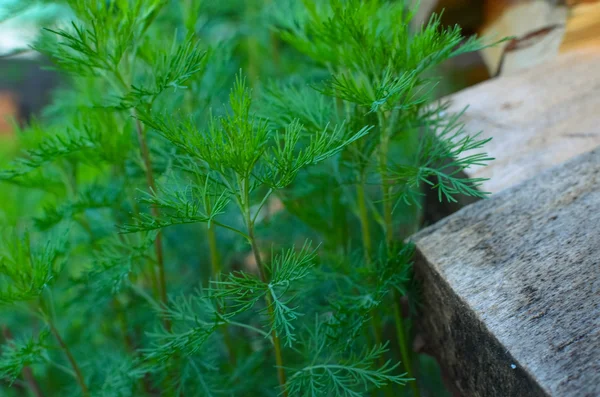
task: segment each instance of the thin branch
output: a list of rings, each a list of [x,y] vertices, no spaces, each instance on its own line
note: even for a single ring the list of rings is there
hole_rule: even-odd
[[[256,222],[258,216],[262,208],[267,201],[270,196],[273,192],[274,191],[271,187],[269,190],[263,198],[261,202],[256,210],[256,212],[252,219],[253,224],[255,222]]]
[[[147,184],[150,193],[157,191],[155,183],[149,151],[146,140],[143,126],[136,116],[136,129],[138,141],[144,164]],[[159,293],[161,301],[166,305],[168,302],[163,250],[162,241],[162,234],[158,231],[154,244],[158,270],[158,277]],[[153,205],[151,209],[153,217],[157,219],[161,216],[158,207]],[[168,331],[171,326],[170,322],[165,320],[165,327]],[[135,109],[133,112],[135,118]]]
[[[248,178],[245,178],[241,184],[245,207],[241,209],[244,213],[247,226],[249,239],[262,282],[268,285],[268,280],[264,263],[261,257],[259,249],[254,232],[254,224],[251,213],[249,199],[249,187]],[[281,344],[280,339],[274,328],[271,333],[274,349],[279,383],[282,389],[282,397],[288,397],[286,385],[287,381],[283,361]],[[268,313],[270,319],[274,323],[275,316],[273,306],[272,296],[268,293],[264,295]]]
[[[211,223],[215,223],[214,224],[236,233],[243,237],[248,241],[250,240],[250,237],[245,233],[235,228],[222,223],[214,220],[211,220]]]
[[[75,373],[76,380],[82,390],[82,394],[86,397],[90,396],[89,390],[86,384],[84,379],[80,368],[70,350],[54,325],[52,320],[48,319],[48,324],[52,333],[67,357],[68,360]]]

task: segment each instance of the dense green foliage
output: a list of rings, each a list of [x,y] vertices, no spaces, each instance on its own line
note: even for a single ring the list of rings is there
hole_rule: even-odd
[[[418,394],[419,369],[410,350],[411,321],[401,309],[402,297],[415,293],[411,280],[411,248],[402,242],[417,226],[424,191],[437,191],[441,200],[455,200],[458,194],[481,196],[478,179],[461,179],[460,170],[491,160],[480,150],[487,141],[464,134],[457,116],[445,115],[447,106],[433,102],[435,67],[448,58],[480,47],[478,40],[464,40],[458,27],[443,27],[435,16],[423,27],[412,28],[413,12],[401,1],[368,0],[272,1],[64,0],[71,22],[55,23],[43,33],[34,48],[49,57],[66,79],[41,117],[19,133],[22,153],[12,155],[1,171],[0,309],[4,336],[0,359],[1,395],[128,396],[159,395],[218,396],[345,396]]]

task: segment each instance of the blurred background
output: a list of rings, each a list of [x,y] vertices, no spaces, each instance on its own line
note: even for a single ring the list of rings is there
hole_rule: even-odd
[[[467,35],[478,34],[494,39],[511,35],[514,39],[499,46],[455,59],[444,66],[442,73],[447,77],[445,85],[439,88],[439,96],[445,95],[496,76],[514,73],[521,69],[533,67],[554,57],[560,53],[583,47],[593,48],[600,47],[600,0],[421,0],[419,13],[415,21],[417,25],[427,20],[432,12],[443,12],[443,20],[446,25],[460,24]],[[57,74],[47,69],[47,63],[27,47],[34,41],[41,26],[56,23],[69,17],[66,10],[55,4],[45,4],[21,10],[22,0],[0,0],[0,134],[9,137],[14,130],[14,123],[22,123],[38,112],[49,101],[49,92],[59,84],[60,78]]]
[[[534,67],[564,52],[584,47],[594,50],[600,50],[600,0],[421,0],[419,12],[414,22],[417,26],[427,20],[432,12],[443,12],[443,22],[448,25],[458,24],[462,26],[466,34],[478,34],[494,39],[510,36],[514,39],[494,48],[456,58],[444,65],[440,72],[446,77],[442,86],[438,87],[438,95],[443,96],[478,83],[495,76],[516,73],[521,69]],[[69,19],[67,12],[59,5],[52,2],[24,8],[28,0],[0,0],[0,138],[2,147],[8,144],[6,140],[14,134],[15,128],[37,114],[49,102],[52,89],[60,84],[60,76],[48,69],[48,63],[29,48],[42,26],[52,25]]]

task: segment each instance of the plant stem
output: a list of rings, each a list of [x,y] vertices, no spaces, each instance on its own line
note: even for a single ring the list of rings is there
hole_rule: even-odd
[[[207,231],[211,264],[212,278],[216,280],[222,271],[221,264],[221,260],[218,249],[216,239],[215,224],[213,222],[208,226]],[[224,342],[229,356],[231,365],[235,367],[236,361],[235,351],[229,334],[227,322],[222,325]],[[221,313],[224,311],[222,307],[218,307],[217,310]]]
[[[30,367],[28,366],[23,368],[22,373],[23,377],[26,381],[32,393],[36,397],[45,397],[41,389],[41,388],[37,382],[33,373]],[[8,327],[4,325],[2,328],[3,332],[3,335],[7,342],[13,339],[13,336],[11,332]]]
[[[397,331],[397,337],[398,343],[401,348],[400,350],[403,363],[408,376],[414,379],[414,373],[412,369],[412,362],[410,352],[407,348],[403,349],[402,346],[408,346],[405,329],[404,319],[401,312],[401,308],[399,304],[401,298],[395,289],[393,297],[395,303],[394,308],[394,315]],[[420,392],[416,380],[410,383],[414,397],[420,397]]]
[[[225,324],[240,327],[240,328],[244,328],[259,334],[263,336],[271,341],[271,335],[270,335],[266,332],[258,328],[256,328],[247,324],[228,320],[228,321],[223,324]]]
[[[262,260],[257,242],[255,237],[254,222],[251,213],[249,198],[249,184],[248,178],[244,178],[241,186],[242,190],[241,201],[243,211],[248,230],[248,237],[255,260],[258,268],[261,281],[267,285],[269,281],[266,272],[265,266]],[[273,343],[279,383],[282,390],[282,396],[287,397],[288,395],[286,388],[287,381],[283,361],[281,343],[276,331],[273,329],[271,333]],[[265,300],[269,317],[272,322],[274,322],[274,314],[272,297],[269,293],[265,293]]]
[[[147,186],[151,194],[152,193],[156,192],[156,188],[149,151],[147,144],[143,126],[140,121],[136,117],[136,131],[145,170]],[[164,258],[162,242],[162,233],[158,231],[154,244],[158,270],[158,291],[161,302],[165,306],[168,304],[166,278],[164,263]],[[151,207],[152,217],[159,218],[160,214],[158,209],[155,205]],[[164,318],[164,327],[169,331],[171,328],[170,320]],[[135,118],[135,111],[133,111],[134,116]]]
[[[366,204],[365,183],[364,174],[361,174],[359,183],[357,186],[357,198],[359,210],[359,218],[361,225],[365,262],[370,268],[372,264],[371,255],[372,247],[367,205]],[[375,343],[377,345],[382,345],[382,320],[379,312],[376,307],[372,312],[371,321],[371,326]],[[385,391],[386,396],[391,396],[391,388],[386,386]],[[383,356],[379,358],[380,365],[385,365],[385,359]],[[372,395],[376,396],[377,392],[373,391]]]
[[[382,189],[383,211],[386,247],[387,245],[388,256],[392,254],[392,249],[394,242],[393,217],[393,209],[391,193],[391,182],[387,173],[389,146],[389,136],[388,134],[385,115],[379,111],[378,118],[381,134],[381,138],[379,150],[379,168],[381,179]],[[394,315],[397,338],[403,362],[403,365],[409,377],[414,378],[414,373],[412,367],[409,345],[405,333],[405,327],[400,306],[401,302],[397,291],[394,291],[393,298]],[[420,393],[415,379],[411,384],[414,397],[419,397]]]
[[[135,334],[136,338],[132,338],[130,333],[126,314],[126,310],[121,303],[116,295],[113,299],[113,305],[117,315],[120,325],[121,332],[123,337],[125,347],[129,353],[135,356],[139,356],[139,352],[136,348],[136,344],[133,340],[140,340],[139,334],[137,331]],[[152,387],[148,381],[147,375],[138,381],[140,389],[144,390],[146,395],[150,395],[153,393],[151,391]]]
[[[366,203],[366,199],[364,178],[365,177],[361,176],[361,180],[357,186],[357,197],[362,236],[365,261],[369,266],[371,262],[371,255],[372,247],[370,230],[368,214],[368,209]]]
[[[147,187],[150,193],[156,192],[156,186],[152,167],[152,163],[148,147],[144,128],[137,116],[135,108],[131,110],[131,114],[135,120],[137,138],[145,170],[146,181]],[[158,278],[155,270],[152,271],[153,280],[153,285],[157,287],[155,291],[159,297],[162,304],[166,306],[168,302],[165,271],[164,266],[164,258],[162,242],[162,234],[159,230],[154,242],[155,252],[158,269]],[[123,77],[119,70],[114,70],[114,75],[118,83],[125,92],[130,88]],[[151,211],[153,217],[158,218],[161,214],[156,206],[152,206]],[[168,332],[171,328],[171,324],[169,319],[163,319],[163,323]],[[111,78],[109,82],[113,81]]]
[[[272,330],[272,335],[279,382],[283,390],[282,396],[287,397],[286,382],[286,375],[283,366],[281,343],[276,331]],[[258,267],[261,280],[265,283],[269,283],[260,254],[256,241],[254,233],[254,225],[250,223],[248,230],[253,253]],[[265,299],[269,316],[272,322],[274,320],[274,313],[272,305],[273,305],[271,294],[265,294]]]
[[[154,265],[151,269],[151,279],[155,293],[164,307],[168,305],[167,291],[162,240],[162,234],[160,230],[157,233],[154,243],[156,262],[158,269],[158,276]],[[144,164],[147,188],[151,194],[156,192],[156,187],[150,155],[149,149],[147,144],[145,130],[137,115],[136,109],[132,108],[131,114],[135,120],[136,132],[139,147],[142,158]],[[129,88],[118,69],[114,73],[119,83],[126,92]],[[164,317],[162,319],[163,325],[168,332],[172,330],[170,318]],[[155,206],[151,206],[151,212],[153,217],[157,219],[160,215],[160,210]],[[172,373],[167,375],[171,377]]]
[[[390,249],[393,243],[394,238],[393,223],[393,210],[390,192],[390,182],[388,178],[387,171],[388,146],[389,142],[387,137],[382,137],[382,141],[380,147],[380,165],[379,163],[380,170],[382,189],[383,211],[386,246]]]
[[[127,350],[132,353],[136,351],[134,343],[129,332],[129,328],[127,323],[127,319],[125,314],[125,310],[118,298],[119,297],[114,296],[112,300],[113,305],[119,321],[120,328],[123,338],[124,343]]]
[[[208,239],[209,249],[211,264],[212,275],[213,279],[216,279],[222,271],[220,261],[220,257],[217,246],[216,238],[215,225],[211,223],[207,229],[207,235]]]
[[[70,364],[74,371],[76,379],[82,391],[83,396],[88,397],[90,396],[90,394],[86,384],[85,383],[82,373],[75,359],[70,350],[60,335],[58,331],[54,325],[53,321],[49,318],[48,324],[52,333],[62,349],[65,353]]]

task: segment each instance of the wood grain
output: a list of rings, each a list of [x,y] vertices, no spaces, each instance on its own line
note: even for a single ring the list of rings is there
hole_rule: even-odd
[[[566,52],[579,48],[594,48],[600,52],[600,0],[587,0],[583,1],[579,0],[570,10],[569,17],[567,22],[565,35],[559,51]]]
[[[578,48],[593,47],[600,52],[600,0],[485,0],[485,21],[479,30],[480,34],[489,38],[514,37],[514,41],[482,50],[483,56],[492,75],[500,74],[507,75],[541,64],[556,57],[560,53],[571,51]],[[520,42],[520,46],[510,46],[516,42]]]
[[[489,154],[496,159],[487,166],[470,169],[468,176],[490,178],[483,186],[483,190],[495,193],[531,177],[548,168],[590,150],[600,144],[600,52],[580,50],[561,55],[551,62],[511,76],[504,76],[487,81],[446,98],[451,104],[451,111],[458,112],[469,106],[463,116],[467,132],[472,134],[483,130],[483,136],[493,138],[486,148]]]
[[[483,57],[492,75],[496,75],[500,72],[504,75],[508,75],[548,61],[556,57],[565,33],[565,25],[568,18],[569,8],[562,1],[550,0],[496,0],[485,2],[486,10],[486,22],[481,29],[481,35],[493,41],[506,37],[514,37],[517,41],[526,40],[528,45],[512,51],[507,51],[510,42],[505,43],[482,50]],[[532,36],[534,32],[544,32],[546,33]],[[547,29],[550,27],[559,27],[554,29]]]
[[[418,254],[415,266],[415,275],[422,285],[422,305],[425,309],[418,318],[418,327],[424,334],[427,350],[436,356],[462,395],[470,397],[555,396],[600,397],[600,210],[600,148],[554,167],[531,179],[463,209],[413,237]]]

